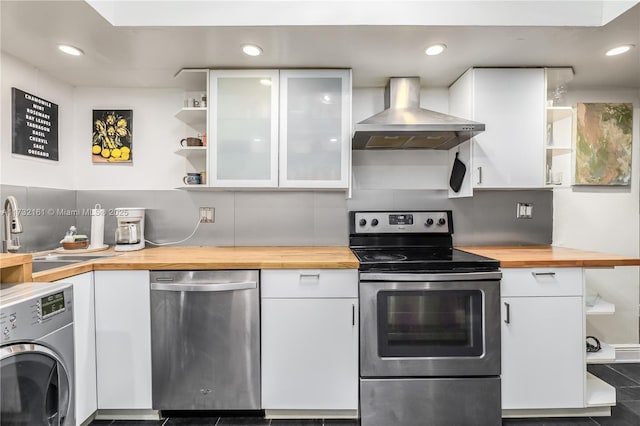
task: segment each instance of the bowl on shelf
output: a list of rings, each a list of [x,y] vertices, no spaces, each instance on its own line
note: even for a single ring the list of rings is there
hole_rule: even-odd
[[[89,241],[87,240],[83,240],[85,241],[66,242],[62,242],[62,247],[66,250],[86,249],[89,245]]]

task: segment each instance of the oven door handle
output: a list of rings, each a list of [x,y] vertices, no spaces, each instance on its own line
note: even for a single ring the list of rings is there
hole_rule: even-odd
[[[411,281],[415,282],[432,281],[466,281],[489,280],[500,280],[503,274],[499,271],[488,272],[442,273],[429,274],[427,273],[388,273],[366,272],[360,272],[360,281]]]

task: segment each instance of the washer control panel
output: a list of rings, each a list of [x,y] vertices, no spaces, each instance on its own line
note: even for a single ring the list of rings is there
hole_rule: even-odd
[[[73,312],[72,307],[73,299],[72,286],[67,284],[66,286],[59,286],[54,290],[48,292],[39,290],[26,294],[24,298],[8,297],[0,307],[0,339],[2,343],[20,340],[32,340],[46,335],[73,322]],[[35,283],[31,286],[46,286],[41,283]]]

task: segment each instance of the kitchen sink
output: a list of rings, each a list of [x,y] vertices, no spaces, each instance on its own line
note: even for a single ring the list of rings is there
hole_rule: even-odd
[[[50,254],[42,256],[34,256],[32,260],[32,272],[34,273],[56,268],[75,264],[108,257],[117,256],[117,254]]]
[[[36,261],[34,260],[32,264],[32,273],[35,273],[51,269],[79,263],[81,262],[76,261]]]
[[[110,253],[108,254],[49,254],[42,256],[37,256],[33,257],[33,262],[40,261],[56,261],[79,262],[97,259],[110,257],[117,256],[117,254]]]

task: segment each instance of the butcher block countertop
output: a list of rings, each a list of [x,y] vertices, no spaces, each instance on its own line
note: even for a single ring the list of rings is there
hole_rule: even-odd
[[[472,247],[455,247],[459,249],[499,260],[501,268],[534,267],[603,267],[626,266],[640,266],[640,258],[588,251],[552,246],[493,246],[481,247],[476,246]]]
[[[331,246],[323,247],[297,247],[175,247],[147,248],[139,251],[127,252],[117,252],[117,256],[99,259],[78,265],[71,265],[53,270],[49,270],[33,274],[33,281],[53,281],[91,270],[186,270],[209,269],[357,269],[359,265],[357,259],[348,247]]]
[[[5,283],[16,283],[28,281],[32,273],[31,264],[31,254],[0,253],[0,282]]]
[[[333,246],[327,247],[294,247],[171,247],[149,248],[140,251],[126,252],[115,252],[111,250],[98,253],[103,254],[111,252],[118,255],[35,273],[31,277],[31,254],[0,254],[3,272],[3,282],[39,281],[46,282],[58,280],[94,270],[167,270],[228,269],[356,269],[359,265],[357,260],[348,247]],[[640,258],[549,246],[476,246],[456,248],[499,260],[502,268],[533,267],[595,267],[640,266]]]

